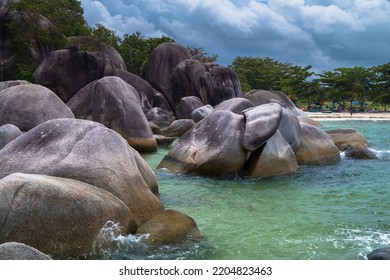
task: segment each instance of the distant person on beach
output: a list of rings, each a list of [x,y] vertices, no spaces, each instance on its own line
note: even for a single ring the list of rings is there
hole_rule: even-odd
[[[353,112],[353,108],[351,107],[349,108],[350,116],[352,116]]]

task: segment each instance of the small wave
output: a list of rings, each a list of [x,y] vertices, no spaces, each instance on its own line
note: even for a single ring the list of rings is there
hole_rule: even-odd
[[[370,148],[371,151],[376,154],[379,158],[384,159],[382,158],[386,157],[390,155],[390,150],[380,150],[372,148]]]

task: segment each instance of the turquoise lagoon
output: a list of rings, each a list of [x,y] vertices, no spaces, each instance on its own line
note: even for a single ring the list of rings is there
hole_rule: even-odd
[[[178,210],[192,217],[206,237],[203,242],[185,244],[179,247],[148,247],[142,242],[143,236],[121,236],[116,238],[116,250],[104,251],[103,259],[151,259],[168,260],[172,259],[241,260],[350,260],[365,259],[367,254],[376,248],[390,247],[390,121],[372,120],[320,120],[323,129],[348,128],[355,128],[368,140],[373,150],[380,156],[379,160],[354,160],[346,158],[341,154],[342,161],[335,165],[319,167],[311,166],[302,166],[295,174],[267,179],[252,180],[248,179],[218,180],[180,175],[175,175],[163,170],[156,170],[157,166],[169,149],[161,149],[155,154],[144,155],[145,159],[155,171],[159,181],[160,197],[165,207]]]

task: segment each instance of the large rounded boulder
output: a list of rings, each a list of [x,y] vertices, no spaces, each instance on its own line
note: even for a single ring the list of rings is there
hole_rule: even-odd
[[[0,230],[0,243],[14,241],[26,244],[35,248],[44,253],[64,258],[71,256],[77,256],[91,252],[94,243],[100,231],[109,220],[119,224],[125,234],[135,232],[136,224],[127,206],[119,199],[106,191],[88,184],[73,180],[42,175],[35,175],[15,173],[0,180],[0,222],[2,226]]]
[[[173,42],[167,42],[161,44],[153,50],[151,54],[148,59],[145,74],[145,78],[155,89],[164,94],[168,101],[174,110],[173,101],[173,97],[171,91],[171,82],[170,78],[176,66],[181,62],[187,59],[191,59],[191,55],[187,49],[183,46]]]
[[[75,118],[72,112],[60,98],[49,89],[40,85],[30,84],[26,85],[19,85],[10,87],[0,92],[0,125],[9,124],[13,124],[23,131],[27,131],[40,124],[51,119],[62,118]]]
[[[124,70],[116,69],[113,75],[120,78],[135,88],[139,96],[140,100],[140,104],[146,114],[150,110],[154,107],[153,103],[154,99],[154,90],[150,83],[138,76],[134,74]]]
[[[245,163],[247,157],[247,153],[242,146],[242,140],[244,133],[244,117],[228,111],[219,111],[212,113],[207,117],[198,123],[191,129],[184,134],[170,151],[163,159],[158,168],[165,168],[174,173],[185,173],[185,174],[206,176],[218,178],[231,178],[237,176],[241,171]]]
[[[176,106],[176,118],[179,119],[191,119],[191,114],[194,110],[203,106],[204,105],[203,103],[198,97],[194,96],[190,96],[186,97],[183,97],[180,101]]]
[[[298,164],[303,165],[326,165],[335,164],[340,161],[340,154],[338,149],[330,136],[320,129],[314,126],[306,124],[301,122],[301,141],[296,153]]]
[[[145,114],[141,106],[141,100],[136,89],[118,77],[111,76],[107,76],[89,84],[81,89],[67,104],[73,112],[77,118],[88,119],[101,123],[110,128],[116,131],[124,137],[132,147],[141,152],[153,152],[157,150],[157,144]]]
[[[124,202],[129,208],[138,224],[145,222],[164,209],[160,201],[157,197],[158,189],[157,178],[151,169],[136,150],[130,147],[124,138],[114,131],[98,123],[90,121],[73,119],[57,119],[43,123],[14,140],[0,151],[0,178],[18,172],[32,174],[40,174],[73,179],[99,187],[113,194]]]
[[[366,147],[370,146],[369,145],[367,141],[362,134],[359,133],[356,129],[352,128],[343,128],[345,129],[341,129],[327,130],[325,131],[333,140],[336,146],[342,151],[347,149],[353,146],[358,145]]]
[[[62,49],[50,53],[35,70],[34,75],[35,83],[40,84],[54,91],[65,103],[71,98],[84,86],[91,82],[114,73],[115,66],[106,54],[100,53],[96,53],[81,51],[77,49]]]

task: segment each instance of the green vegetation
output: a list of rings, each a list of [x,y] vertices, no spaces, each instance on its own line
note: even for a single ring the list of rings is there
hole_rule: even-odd
[[[329,107],[340,106],[346,108],[353,106],[364,109],[367,103],[386,109],[386,105],[390,103],[390,63],[369,68],[359,67],[343,67],[317,74],[311,71],[311,65],[299,66],[288,63],[279,62],[269,57],[239,57],[235,58],[229,67],[236,72],[240,80],[242,89],[245,92],[255,89],[280,90],[287,94],[298,106],[308,107],[312,104],[320,106],[325,104]],[[165,42],[175,42],[172,38],[166,36],[145,38],[139,31],[130,35],[126,34],[122,37],[118,36],[115,31],[109,29],[101,24],[96,24],[93,28],[88,26],[83,16],[83,10],[79,0],[22,0],[9,3],[9,8],[18,12],[24,20],[11,22],[6,26],[12,35],[12,45],[17,65],[17,78],[32,81],[34,71],[39,61],[31,55],[30,49],[34,44],[45,53],[63,47],[66,43],[66,38],[72,36],[91,36],[114,47],[123,58],[126,64],[128,71],[143,77],[148,57],[157,46]],[[205,63],[215,63],[218,57],[216,54],[210,55],[201,47],[196,48],[188,46],[187,48],[193,58]],[[49,19],[52,25],[41,24],[42,20],[41,15]]]

